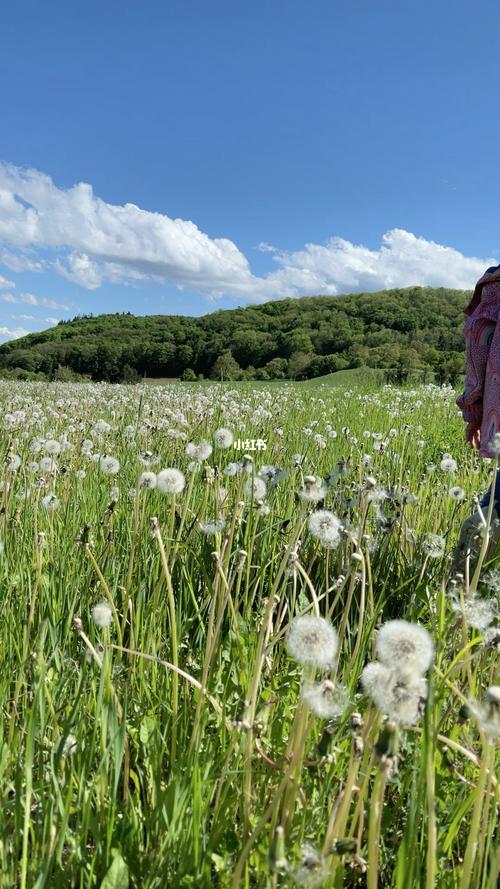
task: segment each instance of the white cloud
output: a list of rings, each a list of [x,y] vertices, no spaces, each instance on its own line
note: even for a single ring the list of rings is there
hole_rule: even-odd
[[[27,271],[40,272],[47,268],[47,262],[40,260],[35,260],[30,257],[29,252],[24,251],[16,253],[8,250],[0,250],[0,263],[8,268],[12,271],[17,272]]]
[[[68,189],[57,188],[50,177],[40,172],[0,163],[0,247],[0,259],[10,268],[53,269],[61,275],[91,290],[96,290],[104,281],[129,284],[164,281],[205,294],[214,299],[229,295],[248,303],[306,294],[327,294],[415,285],[447,286],[470,289],[492,259],[465,256],[458,251],[397,228],[386,232],[379,247],[372,249],[335,236],[323,244],[309,243],[297,251],[283,251],[264,242],[259,245],[260,250],[271,255],[277,268],[262,278],[252,274],[248,260],[230,239],[211,238],[191,222],[144,210],[133,204],[111,205],[95,196],[90,184],[80,183]],[[40,300],[31,304],[61,309]]]
[[[31,332],[27,330],[19,327],[13,329],[6,327],[0,327],[0,340],[4,341],[9,340],[13,340],[25,336]]]
[[[338,237],[331,238],[325,245],[308,244],[301,250],[293,252],[277,251],[273,258],[280,268],[268,276],[267,281],[274,281],[277,289],[288,288],[296,293],[302,292],[331,294],[363,290],[370,291],[386,288],[395,288],[415,285],[444,286],[469,289],[488,266],[496,261],[492,258],[466,257],[454,248],[438,244],[401,229],[393,229],[383,235],[381,248],[373,250]]]
[[[1,275],[0,276],[0,290],[7,289],[15,288],[15,283],[7,279]]]
[[[54,317],[47,317],[43,319],[45,323],[47,323],[53,326],[58,324],[59,323],[59,319]]]
[[[24,304],[52,309],[59,309],[65,311],[69,311],[69,306],[44,297],[37,297],[31,293],[13,294],[7,293],[9,294],[0,294],[0,300],[12,304]]]
[[[37,320],[35,316],[34,315],[26,314],[21,314],[17,315],[10,315],[11,319],[16,320],[22,320],[27,321],[25,320],[35,321]]]

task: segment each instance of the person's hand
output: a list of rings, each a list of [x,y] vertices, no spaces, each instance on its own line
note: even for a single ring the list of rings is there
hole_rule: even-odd
[[[474,421],[467,423],[465,435],[466,439],[471,447],[479,450],[480,446],[480,430],[481,424]]]

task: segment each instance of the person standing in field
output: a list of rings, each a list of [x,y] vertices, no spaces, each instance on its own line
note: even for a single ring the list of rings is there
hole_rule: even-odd
[[[476,285],[471,299],[463,312],[468,316],[463,330],[466,346],[465,371],[466,375],[464,389],[456,402],[466,423],[465,436],[471,447],[476,448],[483,457],[493,458],[492,443],[495,435],[500,432],[500,322],[500,265],[488,268]],[[463,522],[452,558],[452,570],[464,573],[466,556],[469,552],[472,561],[479,553],[481,542],[480,528],[484,523],[478,509]],[[480,508],[485,516],[493,491],[494,502],[493,517],[490,542],[486,558],[490,558],[492,549],[500,540],[500,470],[480,501]]]

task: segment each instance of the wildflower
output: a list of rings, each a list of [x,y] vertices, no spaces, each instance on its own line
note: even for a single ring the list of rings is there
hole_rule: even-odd
[[[214,436],[214,440],[216,447],[223,448],[225,449],[231,447],[233,440],[233,433],[229,429],[225,428],[220,428],[215,431]]]
[[[77,750],[77,741],[73,734],[68,734],[65,739],[63,746],[62,751],[63,756],[74,755]]]
[[[424,535],[423,546],[424,550],[430,558],[442,558],[445,551],[446,543],[445,538],[440,535],[428,532]]]
[[[108,602],[104,601],[92,607],[92,618],[95,625],[100,628],[108,627],[112,623],[113,617],[112,610]]]
[[[330,510],[317,510],[310,515],[308,521],[308,529],[312,536],[317,538],[325,548],[333,548],[337,546],[340,540],[340,529],[343,527],[341,522]]]
[[[266,483],[264,479],[257,476],[253,478],[248,478],[244,485],[243,491],[246,497],[251,497],[255,500],[260,500],[265,497],[267,489]]]
[[[61,503],[59,499],[53,494],[48,494],[42,498],[41,502],[43,507],[49,512],[54,512],[60,507]]]
[[[120,468],[119,462],[116,458],[106,455],[102,455],[99,460],[99,465],[102,472],[107,475],[113,475],[117,474]]]
[[[152,489],[156,488],[157,482],[157,478],[155,473],[150,471],[145,471],[141,473],[140,480],[140,487],[143,489]]]
[[[465,497],[465,493],[464,489],[459,486],[452,486],[448,492],[450,497],[457,501],[462,501]]]
[[[75,475],[78,480],[82,480],[86,478],[86,470],[82,468],[76,471]]]
[[[181,470],[174,468],[166,468],[158,473],[156,480],[157,484],[157,488],[160,492],[170,494],[176,494],[181,492],[185,486],[185,476]]]
[[[345,709],[348,702],[348,695],[347,690],[328,679],[324,679],[321,683],[307,683],[302,692],[302,697],[307,706],[318,716],[325,719],[331,719],[341,714]]]
[[[391,620],[382,625],[377,635],[376,642],[376,650],[379,660],[385,665],[391,666],[396,665],[398,670],[406,669],[422,674],[428,669],[432,662],[434,654],[434,648],[431,636],[425,628],[420,625],[401,620]]]
[[[185,452],[187,456],[198,462],[201,462],[209,457],[213,451],[212,446],[208,441],[203,441],[198,444],[190,441],[186,446]]]
[[[293,620],[288,635],[286,645],[289,656],[299,663],[308,666],[316,667],[325,670],[330,669],[334,661],[338,644],[338,636],[334,627],[326,619],[310,615],[304,615]]]
[[[304,476],[304,484],[298,493],[300,499],[307,502],[317,502],[324,499],[327,492],[327,488],[324,482],[321,478],[313,476]]]

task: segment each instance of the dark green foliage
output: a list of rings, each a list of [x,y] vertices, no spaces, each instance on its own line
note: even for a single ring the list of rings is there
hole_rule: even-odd
[[[43,332],[33,334],[0,346],[0,373],[15,371],[29,377],[42,374],[51,379],[64,367],[74,374],[86,375],[94,380],[132,381],[145,376],[155,378],[203,376],[214,379],[259,379],[310,378],[343,369],[364,366],[384,369],[387,378],[399,382],[414,374],[441,382],[452,381],[463,372],[463,309],[471,295],[462,291],[443,288],[412,287],[378,292],[279,300],[249,307],[217,311],[201,317],[165,316],[135,316],[129,313],[96,316],[80,316]]]

